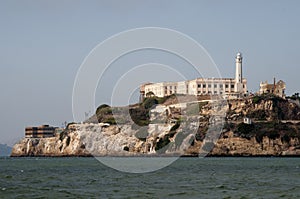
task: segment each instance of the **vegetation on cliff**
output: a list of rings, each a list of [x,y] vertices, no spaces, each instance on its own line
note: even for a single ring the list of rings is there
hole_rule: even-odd
[[[62,155],[75,154],[87,155],[92,146],[100,155],[133,154],[167,154],[178,153],[186,155],[198,155],[201,147],[202,151],[212,151],[210,155],[280,155],[284,154],[291,155],[300,155],[300,113],[300,109],[295,101],[288,99],[284,99],[271,95],[254,96],[241,99],[227,100],[225,106],[226,112],[225,121],[221,121],[212,117],[212,110],[218,107],[213,102],[196,100],[192,97],[172,95],[161,99],[150,94],[143,102],[125,107],[112,107],[104,104],[98,107],[94,116],[89,119],[89,123],[77,124],[69,124],[66,129],[54,138],[50,138],[38,140],[34,139],[25,139],[19,144],[14,147],[13,152],[14,156],[39,155]],[[206,138],[210,135],[215,135],[219,138],[216,144]],[[252,123],[244,123],[244,117],[250,118]],[[186,102],[186,106],[180,107],[181,102]],[[108,123],[112,125],[100,124],[90,124],[93,123]]]
[[[136,125],[141,126],[147,126],[150,122],[150,117],[149,113],[152,108],[159,104],[163,104],[165,102],[169,99],[175,98],[175,94],[170,96],[164,97],[158,97],[154,96],[148,97],[143,100],[143,102],[125,107],[110,107],[109,105],[103,104],[98,107],[96,111],[96,114],[98,122],[113,124],[117,124],[116,123],[120,124],[131,123],[131,119]],[[128,112],[131,118],[124,118],[124,116],[128,115]]]
[[[225,126],[230,126],[229,129],[234,132],[234,136],[245,138],[249,140],[254,137],[258,143],[261,143],[263,138],[265,136],[271,139],[275,139],[279,138],[284,142],[289,142],[291,138],[292,139],[296,138],[300,140],[300,123],[292,124],[294,123],[285,123],[273,121],[269,121],[271,122],[258,122],[251,124],[240,123],[236,124],[231,123],[231,125],[226,124],[228,125]]]
[[[271,139],[280,139],[284,142],[288,142],[292,139],[296,138],[300,140],[300,124],[286,123],[280,122],[284,120],[300,120],[300,107],[289,101],[290,100],[281,98],[271,94],[259,95],[243,99],[229,100],[227,102],[228,105],[226,117],[226,121],[223,127],[223,132],[232,131],[236,137],[244,138],[249,140],[255,138],[258,143],[262,143],[263,137],[267,137]],[[210,112],[212,108],[210,103],[206,101],[192,102],[187,104],[187,107],[183,110],[171,106],[179,102],[178,97],[182,97],[181,100],[188,102],[192,98],[172,95],[167,97],[161,98],[149,94],[141,103],[129,106],[127,110],[130,114],[130,118],[126,119],[122,118],[123,123],[127,123],[132,120],[133,121],[132,128],[138,130],[134,135],[145,143],[150,134],[148,131],[148,126],[150,123],[150,111],[158,105],[165,105],[169,107],[166,113],[167,120],[161,122],[174,122],[173,126],[169,132],[163,136],[158,138],[155,146],[155,150],[164,153],[172,147],[172,142],[174,142],[176,147],[182,143],[183,139],[187,136],[183,128],[179,130],[181,125],[188,123],[189,117],[200,116],[199,128],[195,134],[193,140],[191,141],[192,147],[198,142],[202,142],[205,138],[208,130],[213,131],[211,126],[209,130]],[[110,107],[107,105],[102,105],[97,108],[96,114],[99,122],[103,122],[115,124],[122,112],[122,108]],[[245,117],[251,118],[253,124],[246,124],[242,122]],[[156,115],[153,122],[156,123],[160,121]],[[221,134],[221,137],[225,135]],[[142,128],[138,127],[145,126]]]

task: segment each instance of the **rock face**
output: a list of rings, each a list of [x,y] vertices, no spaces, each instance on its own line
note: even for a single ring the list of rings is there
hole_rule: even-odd
[[[255,138],[247,139],[239,137],[235,137],[232,132],[228,132],[224,134],[226,138],[223,137],[219,139],[214,148],[209,155],[214,156],[300,156],[300,143],[298,138],[291,139],[289,142],[283,142],[281,138],[271,139],[268,137],[263,137],[262,142],[258,142]]]
[[[109,155],[114,156],[128,156],[155,153],[156,140],[168,133],[172,125],[167,125],[165,124],[158,127],[154,127],[157,131],[161,132],[159,136],[156,132],[152,132],[155,138],[149,138],[148,141],[143,141],[144,138],[139,138],[136,136],[137,130],[132,129],[132,125],[124,125],[120,126],[114,125],[108,126],[104,126],[100,124],[71,124],[66,131],[51,138],[24,138],[19,143],[15,144],[12,150],[11,156],[15,157],[20,156],[94,156],[105,156]]]
[[[15,144],[12,150],[11,157],[22,156],[76,156],[85,156],[89,155],[89,154],[79,137],[77,133],[68,133],[64,138],[59,135],[49,138],[26,138],[22,139],[19,143]]]
[[[211,156],[300,156],[300,123],[296,123],[300,118],[300,108],[294,103],[283,99],[273,98],[247,98],[242,100],[228,100],[225,112],[226,112],[225,122],[211,116],[214,105],[212,103],[196,104],[191,105],[182,110],[178,109],[173,104],[165,106],[158,107],[150,112],[151,120],[156,122],[143,127],[139,127],[135,124],[125,123],[118,125],[108,125],[101,123],[93,123],[73,124],[68,126],[65,131],[50,138],[25,138],[15,145],[12,150],[11,156],[122,156],[153,155],[190,155],[207,154]],[[243,124],[243,117],[249,117],[254,121],[254,125]],[[195,105],[201,109],[194,111]],[[183,118],[182,113],[188,113]],[[279,120],[289,120],[284,123]]]
[[[156,146],[160,138],[164,137],[169,132],[170,126],[161,127],[160,131],[165,133],[148,137],[147,141],[140,140],[135,135],[136,131],[132,130],[130,126],[119,127],[115,125],[103,128],[98,125],[84,124],[70,125],[70,130],[63,136],[58,136],[50,138],[25,138],[13,147],[11,156],[15,157],[20,156],[107,156],[124,156],[147,155],[152,155],[159,154],[156,150]],[[258,142],[254,137],[250,139],[235,137],[233,132],[229,131],[222,134],[222,135],[208,155],[211,156],[300,156],[300,143],[298,138],[291,139],[286,143],[279,138],[275,139],[271,139],[267,137],[263,137],[262,142]],[[174,154],[189,155],[196,155],[203,152],[201,148],[204,143],[200,141],[195,141],[191,146],[188,140],[188,136],[175,151],[174,145],[170,144],[165,153],[170,155]]]

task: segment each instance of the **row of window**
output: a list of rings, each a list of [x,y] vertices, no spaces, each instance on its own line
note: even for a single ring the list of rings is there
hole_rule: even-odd
[[[198,91],[198,95],[203,94],[212,94],[212,91],[207,91],[209,92],[203,91],[204,92]],[[214,91],[213,94],[218,94],[218,92],[216,91]],[[223,94],[222,90],[221,92],[220,90],[219,94]]]
[[[173,93],[170,89],[169,93],[170,95],[173,94]],[[169,94],[168,93],[166,89],[165,91],[165,95]],[[177,92],[175,89],[174,92],[175,95]]]
[[[172,90],[173,86],[169,86],[169,89]],[[168,86],[165,86],[164,89],[167,90],[168,88]],[[174,87],[175,91],[177,88],[175,85]]]
[[[199,89],[200,88],[203,87],[201,88],[206,88],[206,85],[209,89],[210,88],[212,87],[212,84],[199,84],[197,85]],[[224,84],[219,84],[219,88],[224,88]],[[225,88],[229,88],[229,84],[225,84]],[[215,88],[217,88],[217,84],[213,84],[214,89]],[[232,84],[230,85],[233,90],[234,88],[234,84]]]
[[[164,86],[164,94],[166,95],[170,94],[177,93],[177,86]],[[197,84],[197,87],[200,88],[206,89],[207,88],[212,88],[212,86],[216,89],[218,88],[218,84]],[[219,84],[219,86],[220,90],[223,90],[223,88],[228,89],[230,87],[232,89],[236,88],[234,84]],[[204,91],[201,93],[201,91],[198,91],[198,94],[211,94],[212,92],[212,91]],[[152,90],[148,88],[147,90],[146,88],[146,93],[151,91]],[[159,91],[159,95],[161,93],[159,89],[157,90],[155,89],[156,92]],[[217,94],[217,91],[213,91],[213,93],[213,94]],[[243,83],[243,88],[245,88],[245,86]],[[220,95],[221,93],[222,95],[222,91],[220,91]],[[188,91],[188,87],[187,85],[187,89]]]

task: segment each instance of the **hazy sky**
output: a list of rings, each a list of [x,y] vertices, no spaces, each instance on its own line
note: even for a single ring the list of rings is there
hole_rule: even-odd
[[[298,86],[300,47],[300,1],[277,1],[273,0],[257,1],[215,1],[211,0],[203,1],[198,0],[192,1],[93,1],[60,0],[54,1],[28,1],[0,0],[0,77],[1,101],[0,105],[1,115],[0,119],[1,129],[0,143],[7,143],[11,144],[24,136],[24,126],[46,124],[60,126],[65,121],[72,121],[72,93],[73,85],[77,71],[84,59],[93,48],[102,41],[115,34],[128,29],[151,26],[174,29],[188,35],[200,43],[209,53],[219,68],[223,77],[234,77],[234,58],[237,52],[241,51],[244,57],[243,68],[244,75],[248,80],[249,91],[258,91],[260,81],[272,81],[273,77],[286,81],[288,95],[300,91]],[[141,52],[130,59],[126,57],[120,65],[140,64],[160,60],[163,53],[153,52]],[[97,104],[108,102],[105,93],[109,86],[105,86],[97,95]],[[174,58],[171,64],[181,63]],[[187,77],[194,78],[192,74],[187,73]],[[168,59],[168,55],[164,55],[164,59]]]

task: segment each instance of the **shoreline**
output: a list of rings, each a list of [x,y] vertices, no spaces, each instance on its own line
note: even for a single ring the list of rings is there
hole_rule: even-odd
[[[300,158],[300,155],[208,155],[204,156],[194,155],[182,155],[178,156],[172,155],[130,155],[126,156],[118,155],[105,155],[101,156],[85,155],[30,155],[32,156],[25,155],[21,155],[19,156],[1,156],[0,158],[2,157],[7,158],[5,157],[14,158],[34,158],[38,157],[53,158],[67,158],[78,157],[87,158],[91,157],[96,158],[103,158],[107,157],[114,158],[140,158],[138,157],[145,158],[195,158]]]

